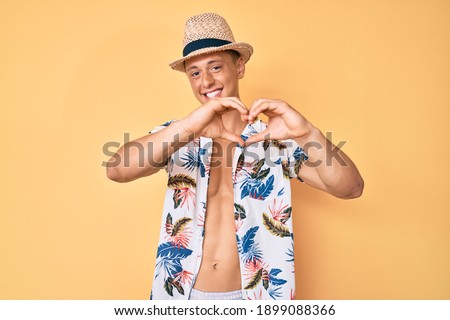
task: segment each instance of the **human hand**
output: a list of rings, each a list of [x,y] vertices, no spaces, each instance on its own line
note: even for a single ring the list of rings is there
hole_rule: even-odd
[[[248,116],[243,115],[249,123],[253,123],[255,118],[261,113],[265,114],[268,118],[268,124],[265,130],[248,138],[245,143],[244,147],[259,141],[270,139],[283,140],[301,138],[309,135],[314,126],[297,111],[288,104],[282,100],[262,99],[262,98],[254,101],[248,111]]]
[[[233,110],[238,110],[241,114],[241,118],[243,121],[247,121],[248,110],[242,102],[238,98],[232,97],[228,97],[224,98],[217,98],[209,101],[192,112],[182,120],[184,123],[184,127],[188,134],[193,134],[196,136],[201,136],[208,137],[213,139],[218,138],[223,138],[243,145],[244,143],[243,139],[239,136],[226,130],[222,120],[222,115]]]

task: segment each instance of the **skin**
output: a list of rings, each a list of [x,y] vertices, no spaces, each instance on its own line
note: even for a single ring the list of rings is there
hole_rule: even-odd
[[[235,59],[227,51],[197,56],[185,61],[186,73],[194,95],[201,105],[185,117],[173,123],[163,130],[137,139],[122,146],[110,160],[107,169],[107,174],[110,179],[120,182],[127,182],[155,173],[164,167],[164,161],[186,143],[200,136],[213,138],[213,151],[211,163],[231,163],[236,142],[244,146],[267,139],[292,139],[303,147],[309,158],[299,172],[299,176],[306,184],[343,199],[349,199],[361,196],[364,186],[364,182],[356,167],[349,157],[341,150],[337,149],[336,155],[345,161],[345,166],[339,163],[336,156],[327,164],[327,151],[337,148],[324,136],[322,132],[285,101],[262,98],[255,100],[250,106],[246,106],[239,98],[239,80],[245,76],[245,64],[242,58]],[[211,166],[208,193],[202,263],[194,287],[202,291],[220,292],[241,289],[239,264],[235,234],[231,165]],[[266,130],[251,137],[244,143],[240,135],[247,124],[254,122],[260,113],[268,116],[268,126]],[[139,165],[139,153],[132,147],[133,143],[142,144],[144,154],[151,153],[155,161]],[[125,151],[129,154],[129,166],[123,166]],[[220,90],[219,94],[211,98],[204,93]],[[165,149],[161,147],[164,142],[171,142],[170,147]],[[147,147],[150,142],[153,146],[151,152]],[[314,147],[304,148],[314,142]]]

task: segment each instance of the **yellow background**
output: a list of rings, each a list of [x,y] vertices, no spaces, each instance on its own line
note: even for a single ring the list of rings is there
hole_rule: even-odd
[[[108,160],[102,149],[108,141],[123,142],[125,132],[133,139],[145,135],[152,128],[172,118],[179,118],[198,106],[184,74],[170,70],[168,63],[180,57],[184,21],[191,15],[208,11],[217,12],[227,18],[237,40],[250,42],[256,48],[241,84],[242,100],[248,105],[258,97],[283,98],[324,132],[333,131],[333,142],[348,141],[342,149],[354,160],[365,180],[365,193],[357,200],[342,200],[294,181],[294,213],[298,299],[450,299],[449,135],[450,89],[450,1],[403,1],[381,0],[359,1],[222,1],[215,4],[208,1],[31,1],[3,1],[0,5],[0,102],[1,108],[0,299],[149,299],[166,181],[164,172],[124,185],[107,180],[102,162]]]

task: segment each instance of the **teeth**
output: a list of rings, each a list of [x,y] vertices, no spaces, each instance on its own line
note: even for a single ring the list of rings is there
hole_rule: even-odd
[[[206,96],[209,98],[213,98],[217,96],[221,91],[221,89],[217,90],[212,92],[206,93]]]

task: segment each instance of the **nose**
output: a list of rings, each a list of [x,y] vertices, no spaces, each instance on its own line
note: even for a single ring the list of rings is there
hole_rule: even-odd
[[[204,72],[203,75],[202,79],[202,83],[203,87],[207,88],[212,86],[213,85],[215,80],[214,79],[212,75],[208,72]]]

